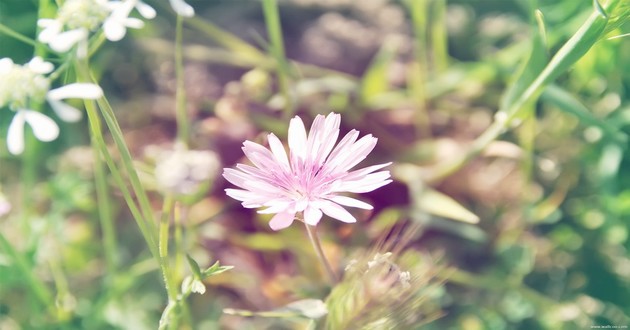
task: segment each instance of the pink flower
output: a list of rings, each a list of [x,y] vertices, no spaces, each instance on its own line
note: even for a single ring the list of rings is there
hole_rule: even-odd
[[[305,222],[310,225],[316,225],[324,214],[346,223],[356,223],[356,218],[342,206],[353,207],[372,210],[372,206],[362,201],[339,194],[344,192],[363,193],[372,191],[391,182],[389,171],[376,171],[392,163],[386,163],[350,171],[370,153],[376,145],[377,139],[371,135],[367,135],[357,140],[360,132],[351,129],[335,147],[339,133],[340,115],[332,113],[327,116],[319,115],[315,118],[308,136],[302,121],[297,115],[290,122],[288,134],[289,156],[285,152],[284,146],[274,134],[267,135],[270,150],[254,142],[245,141],[242,148],[246,156],[254,165],[237,164],[236,169],[225,168],[223,175],[227,180],[242,189],[226,189],[227,195],[242,202],[243,206],[247,208],[267,207],[258,213],[275,214],[269,225],[274,230],[279,230],[290,226],[298,214],[302,214]]]

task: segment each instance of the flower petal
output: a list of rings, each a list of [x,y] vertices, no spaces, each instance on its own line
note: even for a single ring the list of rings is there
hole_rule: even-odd
[[[49,43],[57,36],[58,36],[61,31],[62,27],[62,23],[56,20],[52,19],[40,19],[37,21],[37,25],[42,28],[43,28],[38,35],[38,41],[45,43]]]
[[[290,120],[288,135],[288,141],[291,157],[291,161],[294,162],[294,156],[300,159],[305,159],[307,143],[306,145],[307,137],[305,127],[301,119],[297,116]],[[297,165],[292,163],[293,166]]]
[[[73,83],[51,90],[47,94],[47,98],[50,100],[59,100],[69,98],[91,99],[95,99],[99,98],[103,96],[103,91],[98,85],[90,83]]]
[[[66,122],[76,122],[80,120],[82,116],[81,111],[72,106],[65,103],[61,101],[48,99],[48,101],[52,108],[59,118]]]
[[[76,44],[81,40],[87,38],[88,34],[87,30],[81,28],[60,33],[50,40],[49,44],[52,49],[57,52],[66,52],[72,48]]]
[[[24,114],[24,120],[32,127],[33,133],[37,139],[41,141],[48,142],[53,140],[57,138],[59,134],[59,128],[55,122],[50,118],[43,114],[35,111],[29,110],[21,110]]]
[[[288,171],[290,167],[287,155],[283,145],[277,137],[273,133],[268,135],[268,142],[275,159],[280,164]]]
[[[29,61],[27,65],[29,69],[36,73],[41,74],[46,74],[51,72],[55,69],[52,63],[44,61],[41,57],[37,56],[35,57],[34,57]]]
[[[304,221],[309,225],[316,226],[324,214],[322,212],[319,208],[310,205],[305,209],[304,214]]]
[[[146,18],[147,19],[152,19],[156,17],[156,12],[154,8],[147,4],[139,0],[136,4],[136,8],[142,17]]]
[[[114,18],[109,18],[104,22],[103,26],[103,30],[105,35],[108,40],[113,41],[119,41],[124,37],[126,33],[126,29],[125,25],[121,23],[121,22]]]
[[[271,229],[275,231],[283,229],[288,227],[291,225],[295,218],[295,213],[278,213],[270,220],[269,225]]]
[[[194,8],[182,0],[170,0],[170,3],[173,9],[177,14],[182,16],[185,17],[190,17],[194,16],[195,13]]]
[[[342,207],[332,202],[322,200],[317,203],[320,208],[323,212],[325,214],[340,221],[348,223],[356,223],[356,218],[346,210]]]
[[[360,200],[344,196],[337,195],[339,196],[334,196],[328,199],[338,204],[346,206],[364,209],[369,210],[373,209],[373,206]]]
[[[7,141],[7,146],[8,150],[11,154],[18,155],[22,153],[24,149],[24,126],[25,120],[23,111],[17,111],[8,128]]]
[[[124,26],[130,28],[139,29],[143,27],[144,27],[144,22],[137,18],[129,17],[124,20]]]

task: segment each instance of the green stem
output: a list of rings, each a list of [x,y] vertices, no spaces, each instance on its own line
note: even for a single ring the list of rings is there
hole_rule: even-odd
[[[93,151],[93,156],[95,160],[94,165],[94,170],[96,189],[96,194],[98,209],[100,223],[103,236],[103,248],[109,274],[115,277],[117,266],[117,242],[114,221],[110,208],[111,202],[109,194],[109,188],[107,182],[105,169],[102,162],[101,151],[93,133],[91,135],[91,143]]]
[[[152,254],[159,263],[159,255],[157,249],[157,242],[154,235],[147,226],[146,222],[143,217],[139,209],[131,195],[131,193],[124,180],[122,175],[118,169],[116,163],[111,155],[102,135],[101,125],[96,106],[93,101],[86,100],[85,105],[88,116],[91,134],[101,154],[104,158],[117,185],[122,193],[127,205],[143,236]]]
[[[184,146],[188,146],[189,133],[190,134],[188,117],[186,105],[186,100],[184,76],[182,39],[183,29],[183,17],[178,14],[176,25],[175,52],[175,62],[176,84],[176,110],[177,132],[177,138]]]
[[[338,280],[337,276],[330,265],[323,251],[320,240],[318,236],[316,231],[316,227],[311,228],[311,226],[304,222],[308,236],[317,255],[320,261],[323,265],[330,278],[332,285],[337,284]]]
[[[144,224],[147,230],[147,234],[150,239],[149,242],[157,243],[156,233],[157,233],[154,214],[146,192],[141,182],[134,166],[132,157],[124,139],[124,137],[113,111],[110,105],[105,97],[101,97],[97,101],[98,106],[109,129],[115,144],[120,154],[123,167],[128,176],[132,189],[139,203],[139,207],[143,217],[141,220]]]
[[[417,135],[421,137],[431,137],[429,118],[427,111],[427,99],[426,82],[428,81],[429,71],[428,49],[429,45],[427,35],[427,31],[429,24],[427,14],[427,2],[423,1],[407,0],[412,20],[415,39],[415,45],[414,49],[415,59],[415,63],[411,66],[409,74],[409,83],[411,92],[417,108],[414,120]]]
[[[14,249],[10,243],[0,231],[0,249],[4,251],[13,261],[13,266],[20,272],[27,283],[27,287],[47,310],[51,316],[56,316],[56,311],[54,299],[49,289],[35,274],[32,270],[27,260],[25,260],[23,256]]]
[[[21,41],[34,47],[37,47],[41,44],[36,41],[32,39],[13,30],[5,25],[0,23],[0,33],[2,33],[17,40]]]
[[[160,267],[161,267],[169,300],[173,301],[177,301],[177,291],[172,282],[172,275],[169,266],[168,245],[169,247],[169,237],[170,217],[172,213],[174,205],[174,200],[171,196],[167,196],[164,201],[159,227],[159,247]]]
[[[478,138],[474,140],[470,149],[456,158],[444,164],[438,164],[424,179],[429,182],[441,180],[457,171],[480,153],[493,141],[509,128],[513,120],[517,117],[526,109],[525,105],[540,94],[543,88],[564,72],[577,61],[597,42],[604,31],[608,22],[608,18],[602,16],[599,12],[594,11],[578,30],[558,51],[536,78],[515,101],[499,110],[494,121]],[[613,0],[608,3],[606,9],[609,13],[618,4],[620,0]]]
[[[278,8],[276,0],[263,0],[262,3],[265,21],[270,41],[270,52],[276,61],[279,86],[285,100],[284,113],[285,117],[287,118],[291,117],[293,110],[293,104],[290,89],[290,77],[288,63],[286,57]]]

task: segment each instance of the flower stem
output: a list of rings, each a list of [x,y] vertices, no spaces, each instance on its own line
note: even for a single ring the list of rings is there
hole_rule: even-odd
[[[177,133],[177,137],[179,142],[186,146],[188,145],[189,133],[189,126],[186,101],[183,60],[182,40],[183,28],[183,17],[178,14],[176,24],[175,53],[176,92],[176,111]]]
[[[321,246],[321,243],[316,231],[316,228],[311,228],[311,226],[305,223],[306,230],[308,234],[310,240],[315,250],[317,255],[327,272],[333,285],[337,283],[338,279],[336,275],[325,256],[325,255]]]

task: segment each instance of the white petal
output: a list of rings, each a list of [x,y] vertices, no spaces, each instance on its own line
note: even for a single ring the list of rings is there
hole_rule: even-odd
[[[29,110],[23,110],[24,114],[24,118],[27,123],[32,127],[33,133],[37,139],[41,141],[48,142],[53,140],[57,138],[59,134],[59,128],[55,122],[44,114],[35,111]]]
[[[7,140],[7,145],[8,149],[11,154],[17,155],[22,153],[24,149],[24,123],[25,123],[23,111],[17,111],[17,112],[10,124],[8,129]]]
[[[289,163],[286,152],[283,145],[279,139],[273,134],[268,134],[268,140],[270,148],[277,162],[282,165],[285,169],[289,170]]]
[[[358,208],[369,210],[373,209],[373,206],[369,204],[359,200],[352,198],[344,196],[334,196],[328,199],[330,200],[341,205]]]
[[[156,16],[156,12],[154,8],[147,4],[141,1],[137,1],[139,2],[136,5],[136,9],[137,9],[141,16],[147,19],[152,19]]]
[[[294,213],[278,213],[270,220],[269,225],[271,229],[275,231],[283,229],[289,227],[292,223],[294,221],[295,215]]]
[[[329,201],[318,201],[318,205],[323,212],[325,214],[340,221],[348,223],[352,223],[356,222],[356,218],[349,213],[349,212],[339,205]]]
[[[9,58],[3,58],[1,59],[0,60],[0,74],[5,74],[9,72],[13,67],[14,66],[14,62]]]
[[[103,91],[98,85],[90,83],[73,83],[52,90],[47,93],[47,98],[50,100],[60,100],[70,98],[91,99],[95,99],[99,98],[103,96]]]
[[[38,19],[37,23],[39,27],[43,28],[38,35],[38,41],[45,43],[50,43],[54,38],[58,36],[61,31],[62,27],[62,23],[56,20],[50,19]]]
[[[46,74],[52,72],[54,68],[53,64],[49,62],[44,61],[41,57],[37,56],[33,58],[32,58],[27,65],[29,69],[36,73],[41,74]]]
[[[321,218],[323,214],[321,210],[319,208],[309,205],[304,212],[304,220],[308,225],[312,225],[313,226],[317,225]]]
[[[117,20],[113,18],[109,18],[104,22],[103,26],[103,30],[105,35],[108,40],[113,41],[119,41],[125,36],[126,32],[126,27],[122,23]]]
[[[301,119],[296,116],[290,122],[288,132],[288,142],[292,161],[295,155],[296,156],[301,159],[305,159],[307,144],[306,146],[307,137],[305,127]]]
[[[177,14],[182,16],[185,17],[190,17],[194,16],[194,8],[192,7],[184,1],[182,0],[170,0],[170,3],[173,9]]]
[[[72,106],[65,103],[61,101],[49,99],[48,101],[52,108],[59,118],[66,122],[76,122],[80,120],[82,116],[81,111]]]
[[[136,18],[130,17],[129,17],[124,20],[124,26],[125,26],[129,28],[139,29],[143,27],[144,27],[144,22],[141,20]]]
[[[57,52],[65,52],[69,50],[76,44],[81,40],[87,38],[87,30],[83,29],[77,29],[64,32],[57,35],[51,40],[49,44],[52,49]]]

